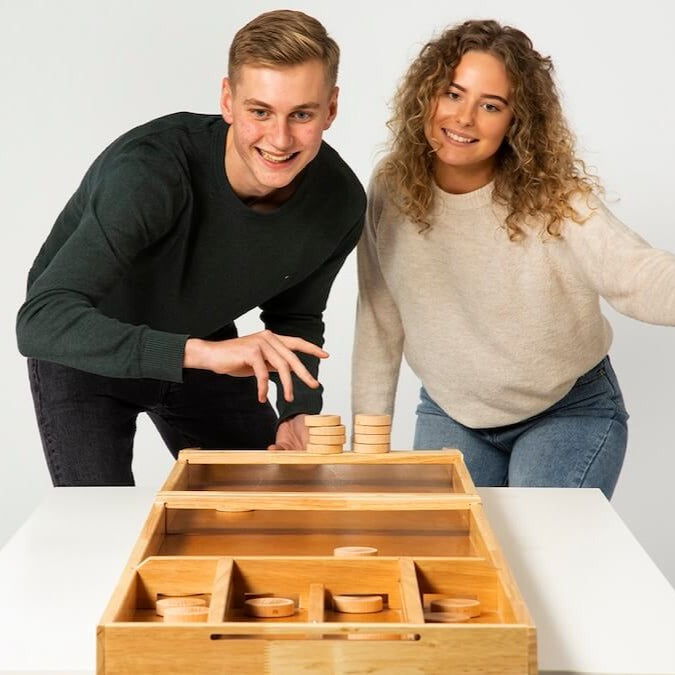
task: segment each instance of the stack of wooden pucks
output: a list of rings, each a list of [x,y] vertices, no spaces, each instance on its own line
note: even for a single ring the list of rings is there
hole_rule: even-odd
[[[207,621],[209,611],[207,598],[203,595],[191,595],[187,596],[170,596],[160,597],[156,602],[156,614],[163,617],[164,621],[174,623],[197,622],[203,622]]]
[[[426,622],[450,623],[467,621],[473,618],[479,617],[481,613],[481,607],[480,603],[477,599],[458,597],[440,597],[430,602],[429,611],[424,611],[424,617]]]
[[[316,454],[341,454],[344,450],[344,445],[346,441],[346,434],[344,425],[342,425],[340,415],[320,414],[316,415],[306,415],[305,420],[305,424],[309,430],[309,439],[306,452]]]
[[[387,414],[356,414],[354,418],[353,441],[352,448],[355,453],[361,453],[368,454],[389,452],[391,448],[391,416]]]

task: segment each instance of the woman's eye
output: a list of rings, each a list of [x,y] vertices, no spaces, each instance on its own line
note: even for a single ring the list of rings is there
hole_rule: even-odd
[[[485,103],[484,105],[484,109],[488,112],[494,113],[495,112],[500,112],[501,108],[500,109],[497,105],[490,103]]]

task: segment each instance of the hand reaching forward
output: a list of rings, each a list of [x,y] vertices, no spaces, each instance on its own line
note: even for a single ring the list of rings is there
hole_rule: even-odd
[[[293,400],[292,372],[311,388],[317,388],[319,383],[306,368],[293,351],[301,352],[321,358],[327,358],[329,354],[317,346],[301,338],[278,335],[267,330],[250,335],[222,341],[210,341],[194,338],[187,339],[183,364],[184,368],[194,368],[210,370],[216,373],[234,376],[256,376],[258,388],[258,401],[263,402],[267,399],[269,384],[269,371],[278,371],[286,402]]]
[[[285,420],[279,424],[277,431],[275,443],[269,446],[267,450],[274,451],[305,451],[309,436],[309,431],[304,422],[305,414],[299,414],[291,418]]]

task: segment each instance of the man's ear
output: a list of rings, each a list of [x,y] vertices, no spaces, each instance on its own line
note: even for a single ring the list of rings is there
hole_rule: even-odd
[[[233,96],[231,80],[227,77],[224,77],[222,81],[222,87],[220,101],[220,108],[222,116],[227,124],[232,124],[233,120],[232,107],[232,102]]]
[[[323,128],[325,130],[329,129],[335,119],[337,115],[338,107],[338,103],[339,87],[335,86],[332,91],[330,96],[329,103],[329,113]]]

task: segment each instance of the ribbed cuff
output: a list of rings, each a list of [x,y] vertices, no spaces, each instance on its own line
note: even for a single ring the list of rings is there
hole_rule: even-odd
[[[317,389],[310,389],[293,374],[293,386],[294,400],[290,402],[286,401],[283,396],[283,389],[279,383],[275,372],[272,376],[277,385],[277,408],[279,416],[279,423],[289,418],[299,414],[317,414],[321,412],[323,401],[322,397],[323,387],[321,386]]]
[[[183,365],[185,344],[190,335],[181,335],[148,329],[144,334],[143,338],[141,370],[141,377],[157,379],[174,382],[183,382]]]

